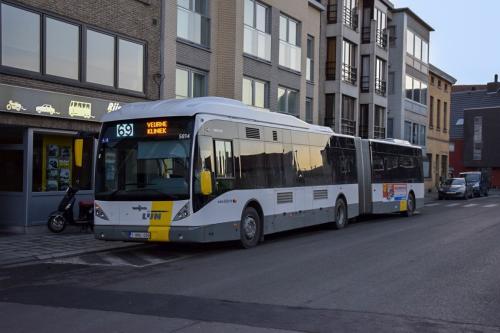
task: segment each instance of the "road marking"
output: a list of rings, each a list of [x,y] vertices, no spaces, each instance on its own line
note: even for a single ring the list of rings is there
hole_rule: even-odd
[[[446,207],[454,207],[460,205],[459,203],[454,203],[446,205]]]
[[[429,207],[438,206],[441,204],[437,203],[431,203],[429,204],[425,204],[425,206]]]
[[[470,203],[472,204],[468,204],[463,206],[464,208],[468,208],[473,207],[478,205],[479,204]]]
[[[486,208],[490,208],[498,206],[498,204],[488,204],[490,205],[485,205],[482,207]]]

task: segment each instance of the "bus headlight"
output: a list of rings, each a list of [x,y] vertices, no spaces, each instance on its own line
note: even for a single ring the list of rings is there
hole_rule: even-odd
[[[190,215],[189,206],[189,202],[188,202],[181,208],[174,218],[173,221],[178,221],[183,219],[189,216]]]
[[[96,202],[95,205],[95,215],[100,218],[104,220],[109,220],[109,218],[107,216],[104,212],[102,208]]]

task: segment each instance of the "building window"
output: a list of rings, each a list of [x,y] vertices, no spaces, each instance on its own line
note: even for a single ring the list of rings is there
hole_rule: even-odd
[[[377,105],[375,105],[374,122],[374,138],[383,139],[386,137],[385,121],[386,113],[385,108]]]
[[[343,19],[344,25],[354,30],[358,29],[358,12],[357,14],[358,9],[357,0],[344,0],[344,4]]]
[[[405,92],[406,90],[406,98],[414,101],[423,105],[427,105],[427,92],[428,88],[427,84],[408,75],[406,77]]]
[[[337,1],[339,0],[330,0],[328,1],[327,14],[327,20],[328,24],[333,24],[337,23],[338,11],[338,6]]]
[[[87,30],[86,33],[87,46],[86,51],[86,81],[93,83],[110,86],[114,86],[114,73],[115,51],[115,40],[113,36],[93,31],[94,30]]]
[[[136,91],[143,91],[143,82],[144,60],[144,45],[139,44],[121,39],[119,39],[118,48],[119,52],[118,63],[118,88]]]
[[[473,159],[474,161],[478,161],[482,160],[482,134],[483,120],[482,116],[475,116],[473,122],[474,120],[473,127],[474,125],[473,136]]]
[[[209,47],[210,31],[210,20],[208,17],[208,0],[177,0],[177,36],[185,40],[207,47]]]
[[[295,116],[299,116],[298,99],[298,91],[291,89],[282,87],[278,87],[278,111],[284,113],[290,114]]]
[[[265,82],[257,80],[250,78],[243,78],[242,93],[242,100],[245,104],[261,108],[267,108],[268,103],[267,102],[268,98],[267,89],[268,84]]]
[[[419,36],[413,32],[407,29],[407,54],[425,65],[428,64],[429,56],[429,48],[428,43]]]
[[[330,37],[328,38],[327,39],[327,50],[326,71],[326,80],[335,80],[336,78],[336,38],[334,37]]]
[[[8,67],[35,72],[50,79],[56,77],[74,80],[83,83],[97,84],[117,90],[122,89],[131,92],[144,93],[145,44],[121,38],[117,34],[98,32],[87,28],[82,24],[65,22],[45,14],[39,14],[1,3],[1,65]],[[40,28],[43,24],[43,38],[41,38]],[[80,76],[81,62],[85,65]],[[21,31],[16,27],[22,27]]]
[[[429,117],[429,127],[431,130],[434,126],[434,97],[432,96],[430,96],[430,100]]]
[[[9,5],[1,4],[1,57],[2,65],[15,68],[36,72],[40,72],[40,15]]]
[[[369,105],[367,104],[360,104],[359,109],[359,131],[358,135],[362,138],[367,139],[369,136]]]
[[[412,142],[412,123],[407,121],[405,121],[405,126],[404,137],[406,141],[411,142]]]
[[[427,126],[416,123],[412,123],[407,121],[405,121],[405,140],[406,140],[415,145],[425,146],[426,144],[426,127]]]
[[[79,64],[80,28],[76,25],[63,22],[55,19],[47,18],[45,22],[46,26],[45,27],[45,68],[46,74],[77,80],[79,79]]]
[[[311,98],[306,98],[306,103],[305,107],[306,115],[306,119],[305,117],[306,122],[310,123],[311,125],[313,122],[313,99]]]
[[[300,37],[299,28],[299,23],[296,21],[286,16],[282,15],[280,17],[280,31],[279,36],[280,40],[279,51],[279,65],[289,68],[298,72],[302,71],[301,70],[301,49],[299,46],[299,35]]]
[[[377,8],[375,8],[374,13],[374,18],[376,21],[377,28],[376,33],[376,41],[377,45],[385,49],[387,46],[387,33],[386,35],[387,22],[386,13],[385,13]]]
[[[314,81],[314,37],[309,35],[307,37],[307,51],[306,72],[306,80],[309,81]]]
[[[344,39],[343,42],[343,54],[342,61],[343,61],[342,68],[342,80],[351,84],[355,85],[357,80],[356,56],[356,44],[353,43]]]
[[[354,135],[356,134],[355,104],[356,102],[355,98],[346,95],[342,95],[342,113],[341,117],[342,119],[341,134]]]
[[[447,102],[444,102],[443,105],[443,131],[446,133],[448,130],[448,106]]]
[[[427,178],[431,178],[432,172],[432,154],[427,154],[426,158],[423,161],[424,177]]]
[[[245,0],[244,17],[244,52],[262,59],[269,61],[271,60],[271,36],[269,32],[270,23],[269,16],[269,11],[268,7],[254,0]]]
[[[383,60],[377,57],[376,60],[375,84],[375,93],[381,96],[386,96],[387,87],[386,74],[386,61]]]
[[[74,137],[68,136],[35,133],[33,141],[33,179],[32,188],[33,192],[47,192],[62,191],[66,190],[68,186],[74,186],[79,177],[79,183],[78,185],[81,190],[88,190],[92,189],[93,154],[94,139],[84,139],[83,154],[83,164],[78,173],[73,164],[73,147]]]
[[[439,99],[437,99],[437,119],[436,126],[437,130],[440,130],[441,128],[441,100]]]
[[[394,138],[394,119],[392,118],[388,118],[387,123],[387,137],[390,138]]]
[[[370,92],[370,56],[366,55],[365,55],[361,57],[361,92],[366,93]]]
[[[204,72],[185,67],[177,67],[176,70],[176,99],[189,98],[202,97],[207,95],[207,74]]]
[[[332,127],[332,129],[335,125],[335,94],[326,94],[325,97],[325,126]]]

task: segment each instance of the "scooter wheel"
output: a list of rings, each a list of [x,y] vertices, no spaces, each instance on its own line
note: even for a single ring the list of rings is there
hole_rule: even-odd
[[[65,229],[66,225],[66,220],[64,216],[58,214],[58,215],[51,215],[48,221],[48,226],[49,230],[55,233],[59,233],[61,232]]]

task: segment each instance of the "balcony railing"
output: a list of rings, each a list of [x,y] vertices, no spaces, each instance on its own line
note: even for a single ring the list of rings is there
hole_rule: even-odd
[[[335,118],[333,117],[326,117],[325,120],[325,126],[329,127],[334,128],[335,124]]]
[[[381,96],[386,96],[386,90],[387,82],[383,80],[377,79],[375,81],[375,93]]]
[[[369,27],[362,27],[362,31],[361,36],[362,42],[363,44],[367,44],[371,42],[371,28]]]
[[[357,80],[357,70],[356,68],[344,63],[342,66],[342,80],[353,85],[355,85]]]
[[[301,70],[301,48],[297,46],[291,44],[280,39],[279,50],[279,65],[283,66],[290,69],[300,72]]]
[[[368,76],[362,76],[361,79],[361,92],[364,93],[368,93],[370,89],[369,90],[370,81],[370,77]]]
[[[357,13],[357,8],[351,9],[347,7],[344,7],[343,16],[344,24],[354,30],[357,30],[359,17]]]
[[[356,133],[356,122],[355,120],[347,119],[343,118],[341,124],[341,132],[342,134],[351,135],[355,135]]]
[[[206,46],[210,45],[209,44],[210,28],[210,22],[209,18],[201,15],[195,12],[190,11],[182,7],[178,6],[177,9],[177,36],[183,39],[190,41],[194,43],[199,44]]]
[[[271,61],[271,35],[258,30],[246,25],[244,27],[244,52],[259,58],[269,61]]]
[[[376,41],[377,45],[384,49],[388,48],[387,47],[388,40],[386,31],[385,30],[377,29],[376,32]]]
[[[334,61],[328,61],[330,62],[326,62],[326,80],[332,80],[332,81],[336,79],[336,62]]]
[[[329,24],[333,24],[337,23],[338,12],[337,9],[338,8],[337,4],[329,4],[327,7],[327,23]]]
[[[378,126],[374,126],[374,138],[377,139],[385,139],[386,135],[386,131],[385,127]]]

